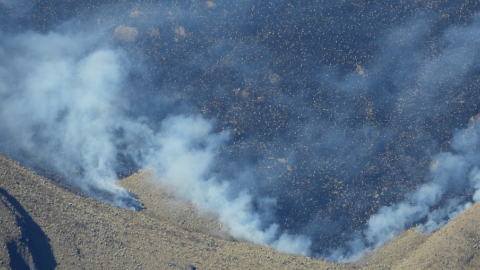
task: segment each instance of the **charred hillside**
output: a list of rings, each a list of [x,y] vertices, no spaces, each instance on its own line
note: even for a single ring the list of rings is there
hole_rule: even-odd
[[[248,265],[250,259],[263,265],[265,245],[281,253],[300,255],[340,263],[354,262],[395,239],[411,239],[413,228],[424,234],[400,252],[390,244],[386,250],[397,250],[389,266],[402,265],[401,261],[416,253],[418,245],[434,231],[436,235],[459,214],[480,201],[480,94],[480,5],[475,1],[398,1],[278,0],[274,2],[255,0],[177,1],[162,0],[132,1],[0,0],[0,152],[32,171],[26,171],[6,158],[1,184],[3,209],[9,230],[5,232],[6,256],[13,267],[90,267],[94,263],[138,267],[160,261],[160,266],[201,267]],[[283,266],[325,262],[276,254],[266,258],[285,258]],[[458,257],[459,264],[475,265],[475,251],[464,260]]]

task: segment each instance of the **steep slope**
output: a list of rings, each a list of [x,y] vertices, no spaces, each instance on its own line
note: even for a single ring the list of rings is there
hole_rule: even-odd
[[[480,232],[479,228],[480,220],[480,205],[476,204],[467,209],[453,220],[438,231],[434,233],[413,253],[394,269],[480,269]]]
[[[18,246],[17,244],[21,238],[21,232],[19,227],[17,224],[14,212],[9,207],[3,196],[0,199],[2,203],[0,205],[0,269],[9,269],[10,264],[10,257],[15,257],[16,254],[11,254],[12,249],[12,245]]]
[[[3,268],[22,269],[14,263],[28,264],[32,254],[39,251],[30,251],[18,257],[9,255],[6,245],[12,242],[21,244],[22,230],[17,217],[28,215],[32,226],[38,225],[40,235],[44,234],[51,249],[57,269],[198,269],[345,269],[347,266],[339,266],[319,260],[281,254],[268,247],[257,246],[247,243],[226,240],[190,230],[188,226],[183,227],[167,217],[152,212],[153,207],[141,212],[136,212],[117,208],[75,193],[55,184],[50,180],[41,177],[0,154],[0,187],[3,192],[0,223],[2,246],[0,253]],[[206,219],[201,217],[194,217],[183,224],[187,224]],[[13,211],[10,206],[12,199],[19,203]],[[212,228],[202,224],[200,231]],[[9,200],[3,194],[8,194]],[[21,246],[15,250],[22,250]]]
[[[69,190],[24,168],[17,163],[0,154],[0,269],[28,269],[27,267],[41,269],[232,269],[478,269],[480,265],[480,234],[478,228],[480,220],[480,205],[473,205],[440,230],[430,235],[419,233],[415,227],[405,232],[383,247],[372,252],[362,261],[348,265],[340,265],[303,257],[281,254],[270,248],[232,240],[212,214],[203,212],[190,203],[176,199],[172,190],[167,187],[154,185],[148,180],[151,176],[146,173],[135,174],[122,181],[122,185],[137,193],[147,209],[137,212],[116,208]]]
[[[386,245],[371,252],[362,260],[354,264],[356,266],[366,270],[369,269],[392,269],[412,254],[416,252],[423,243],[428,239],[430,235],[421,233],[419,233],[417,228],[411,228],[400,235]]]
[[[467,209],[454,219],[438,231],[430,234],[419,233],[417,228],[412,228],[406,231],[397,237],[385,246],[373,251],[363,260],[353,265],[362,269],[469,269],[480,269],[480,204],[475,204]]]

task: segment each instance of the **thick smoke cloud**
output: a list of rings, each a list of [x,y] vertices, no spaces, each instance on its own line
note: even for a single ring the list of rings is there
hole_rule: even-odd
[[[285,232],[278,237],[279,225],[268,223],[266,228],[260,214],[252,209],[253,198],[246,188],[236,193],[230,186],[230,182],[211,174],[211,167],[214,161],[215,154],[220,145],[228,138],[228,133],[212,134],[212,124],[201,118],[174,117],[165,119],[162,123],[162,128],[159,133],[158,140],[159,147],[151,149],[145,156],[146,164],[169,184],[175,187],[179,191],[178,195],[190,200],[201,207],[218,212],[220,222],[228,226],[229,233],[236,238],[248,240],[261,245],[270,245],[284,252],[295,253],[309,255],[309,248],[312,241],[303,236],[293,236]],[[256,198],[262,202],[262,211],[269,212],[277,201],[272,198]],[[242,179],[230,179],[234,181],[242,181]]]
[[[115,182],[140,167],[155,172],[161,180],[176,188],[178,195],[216,213],[234,237],[274,247],[280,251],[321,257],[336,261],[348,261],[359,257],[367,250],[382,245],[409,227],[419,225],[427,232],[436,230],[479,198],[476,156],[476,120],[468,120],[478,114],[478,31],[477,6],[470,3],[443,3],[432,1],[385,1],[375,4],[352,1],[278,1],[274,4],[257,1],[218,1],[174,3],[165,0],[146,3],[96,1],[95,5],[59,1],[0,1],[0,58],[0,150],[41,173],[51,173],[92,196],[121,207],[140,209],[135,197]]]
[[[122,101],[119,97],[126,71],[122,68],[121,63],[125,58],[120,51],[108,49],[100,49],[88,52],[94,38],[83,36],[68,37],[57,33],[43,34],[25,34],[3,39],[0,53],[2,57],[1,78],[2,84],[0,89],[2,125],[2,140],[6,143],[3,148],[7,153],[31,166],[47,166],[66,176],[68,181],[90,194],[98,192],[97,197],[108,196],[99,194],[105,191],[118,194],[115,198],[104,198],[122,207],[126,202],[120,202],[130,196],[116,184],[115,162],[117,154],[115,131],[123,126],[125,122],[121,114]]]
[[[10,143],[6,147],[7,153],[29,165],[41,164],[64,175],[67,181],[89,194],[120,207],[140,209],[134,197],[116,183],[117,179],[115,168],[121,145],[126,145],[126,154],[137,157],[136,164],[144,168],[150,168],[179,191],[179,195],[196,203],[201,207],[217,212],[222,222],[227,225],[232,236],[259,244],[273,246],[285,252],[297,252],[308,256],[310,241],[284,233],[278,237],[278,225],[272,224],[264,231],[262,218],[252,210],[252,195],[245,190],[236,194],[229,187],[228,182],[209,175],[216,151],[228,138],[229,132],[214,134],[212,122],[199,117],[174,116],[163,119],[159,133],[155,132],[140,119],[131,119],[123,113],[127,101],[120,97],[127,86],[124,80],[128,72],[122,67],[129,65],[122,51],[105,48],[99,49],[88,42],[92,37],[80,36],[69,37],[55,33],[46,35],[30,34],[17,36],[3,43],[2,56],[10,59],[2,69],[1,109],[3,137]],[[269,211],[275,200],[263,197],[264,211]]]
[[[69,37],[55,33],[45,35],[33,34],[22,35],[9,39],[2,44],[2,56],[10,60],[2,67],[1,108],[3,138],[8,141],[7,152],[12,151],[13,157],[31,165],[33,158],[63,174],[68,181],[85,192],[120,207],[139,209],[134,197],[116,183],[117,177],[115,170],[120,145],[126,145],[125,153],[137,157],[136,164],[145,168],[149,167],[179,191],[179,195],[192,201],[202,207],[218,213],[221,221],[227,225],[232,236],[264,245],[268,244],[287,252],[299,252],[308,256],[309,241],[284,233],[278,238],[278,225],[272,224],[264,231],[261,216],[252,210],[252,195],[246,190],[235,193],[229,187],[229,182],[209,175],[216,151],[228,138],[229,132],[215,134],[212,130],[213,123],[200,117],[174,116],[163,119],[159,133],[154,131],[140,119],[131,119],[124,113],[127,100],[122,100],[122,91],[129,87],[124,81],[128,71],[122,68],[129,65],[122,51],[105,48],[96,48],[88,42],[92,38],[83,36]],[[265,211],[269,211],[276,200],[263,198]]]

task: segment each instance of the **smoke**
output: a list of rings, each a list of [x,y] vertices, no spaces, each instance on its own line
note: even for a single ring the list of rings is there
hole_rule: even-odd
[[[233,237],[276,248],[282,252],[325,258],[334,261],[350,261],[360,257],[368,250],[382,245],[409,227],[420,225],[425,232],[435,231],[480,198],[476,132],[478,120],[468,120],[478,114],[479,26],[477,7],[466,3],[445,3],[414,1],[383,1],[377,4],[343,1],[256,3],[245,1],[221,1],[173,3],[166,1],[144,3],[96,1],[98,4],[24,0],[0,2],[0,150],[38,172],[58,178],[92,196],[116,206],[139,210],[142,204],[116,181],[140,168],[154,172],[160,180],[176,188],[178,196],[216,213]]]
[[[156,138],[157,142],[153,144],[158,146],[151,149],[145,154],[145,163],[168,183],[177,189],[180,196],[190,200],[200,207],[218,212],[220,222],[227,225],[229,233],[235,238],[247,240],[256,244],[272,246],[283,252],[310,255],[309,248],[311,244],[311,240],[304,236],[292,236],[286,231],[279,236],[279,226],[275,224],[264,224],[264,221],[258,211],[270,213],[277,200],[273,198],[253,198],[246,188],[235,192],[230,186],[230,182],[241,181],[243,179],[222,179],[211,172],[212,166],[217,149],[229,137],[227,132],[216,134],[212,132],[212,123],[201,118],[196,118],[180,116],[165,119],[162,123],[162,127]],[[261,204],[256,212],[253,208],[252,201],[259,200]]]
[[[9,143],[3,146],[6,152],[27,165],[44,166],[59,173],[70,183],[88,194],[117,206],[140,211],[141,206],[134,196],[117,184],[118,155],[124,154],[132,158],[138,167],[151,169],[179,191],[178,195],[218,214],[221,222],[228,226],[229,233],[238,239],[245,239],[261,245],[270,245],[286,252],[309,255],[310,240],[303,236],[291,236],[288,232],[280,233],[277,224],[265,224],[258,212],[252,209],[253,198],[247,189],[236,192],[229,185],[229,179],[217,179],[211,172],[215,156],[219,148],[229,137],[229,132],[214,133],[213,122],[198,116],[169,116],[162,121],[159,131],[154,131],[143,119],[131,118],[125,114],[128,101],[122,98],[122,91],[131,91],[125,79],[130,64],[121,50],[109,48],[97,48],[93,43],[96,37],[77,35],[69,36],[52,32],[45,35],[35,33],[15,36],[2,42],[2,57],[8,60],[2,67],[0,92],[1,96],[2,138]],[[262,204],[262,211],[269,212],[275,203],[273,198],[257,198]]]
[[[479,121],[472,118],[467,128],[458,130],[453,135],[450,145],[450,151],[439,153],[431,158],[429,170],[425,178],[425,183],[419,185],[414,191],[407,194],[403,200],[390,206],[381,206],[377,212],[368,219],[362,238],[349,242],[353,246],[350,250],[343,248],[331,251],[330,259],[338,261],[351,261],[360,257],[367,249],[380,247],[408,228],[420,224],[420,230],[429,233],[437,230],[464,210],[474,203],[478,202],[478,151],[478,139],[477,132]],[[447,44],[440,54],[432,58],[423,59],[413,65],[419,67],[413,74],[409,74],[409,79],[416,83],[410,87],[415,89],[405,89],[402,93],[409,93],[408,98],[419,95],[421,100],[414,99],[408,106],[421,106],[430,110],[438,96],[442,91],[442,85],[455,85],[459,79],[467,76],[471,72],[479,69],[476,62],[479,56],[479,36],[476,34],[480,26],[477,14],[472,24],[465,28],[453,27],[445,31],[443,38]],[[414,37],[407,42],[416,41]],[[443,107],[444,112],[449,109]],[[415,90],[415,94],[410,93]],[[418,29],[423,27],[414,27]]]
[[[421,185],[413,192],[407,195],[406,200],[392,206],[380,208],[378,213],[369,218],[365,232],[367,243],[374,248],[381,246],[406,229],[421,220],[425,220],[420,229],[426,232],[433,232],[441,227],[471,205],[479,202],[478,165],[478,139],[477,132],[479,121],[477,119],[472,121],[467,129],[458,131],[454,135],[452,143],[452,152],[441,153],[433,157],[428,176],[430,181]],[[473,195],[473,198],[467,198],[464,194]],[[445,199],[446,194],[450,195]]]
[[[119,96],[126,73],[121,66],[121,62],[125,60],[120,51],[109,49],[100,49],[88,52],[93,42],[92,38],[81,36],[69,37],[54,32],[44,35],[33,33],[2,39],[1,55],[3,59],[1,77],[2,84],[0,88],[2,124],[2,140],[8,142],[3,148],[15,158],[34,166],[41,164],[51,167],[61,174],[71,183],[88,193],[107,200],[116,205],[126,207],[129,202],[128,192],[119,187],[116,183],[115,163],[118,152],[115,131],[129,123],[122,117],[121,107],[125,105]],[[99,194],[104,191],[116,195],[112,199],[109,194]]]

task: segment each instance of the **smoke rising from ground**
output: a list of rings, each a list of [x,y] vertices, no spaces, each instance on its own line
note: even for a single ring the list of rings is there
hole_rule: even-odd
[[[53,32],[45,35],[35,34],[19,35],[2,43],[2,56],[9,60],[2,69],[1,108],[3,138],[9,142],[5,151],[28,165],[38,166],[37,162],[62,174],[69,182],[88,194],[117,206],[135,210],[141,207],[134,197],[117,184],[116,163],[122,145],[126,146],[122,153],[135,158],[138,167],[151,169],[178,190],[179,196],[190,200],[202,207],[218,214],[221,222],[227,225],[232,236],[259,244],[277,247],[281,251],[309,255],[310,240],[289,235],[287,231],[279,236],[278,225],[270,223],[266,229],[261,216],[252,209],[252,195],[245,189],[237,193],[229,187],[229,182],[224,179],[216,179],[211,170],[216,151],[229,138],[229,132],[217,133],[213,131],[213,123],[199,116],[170,116],[163,120],[159,131],[155,132],[141,119],[132,119],[124,114],[127,101],[122,98],[122,91],[128,91],[128,85],[123,79],[128,76],[128,61],[122,51],[108,48],[98,48],[89,41],[92,37],[80,36],[70,37]],[[274,199],[260,198],[267,213],[275,203]]]
[[[336,261],[351,261],[367,250],[382,245],[409,227],[419,225],[427,232],[436,230],[478,199],[477,120],[468,120],[478,114],[479,20],[475,14],[478,8],[467,3],[408,2],[386,1],[377,4],[343,1],[308,1],[267,3],[243,1],[217,1],[174,4],[166,1],[138,4],[129,2],[88,4],[57,1],[0,1],[0,102],[0,150],[39,172],[55,172],[64,180],[88,194],[117,206],[136,209],[142,207],[135,197],[115,182],[139,168],[155,171],[161,180],[175,187],[180,196],[216,213],[234,237],[274,247],[284,252],[316,256]]]
[[[421,231],[432,232],[444,225],[477,200],[475,196],[478,186],[476,182],[477,166],[477,149],[476,129],[479,121],[470,119],[468,128],[454,132],[450,146],[450,151],[442,152],[432,156],[430,161],[429,170],[425,177],[425,183],[421,184],[413,191],[406,194],[403,200],[391,206],[383,206],[379,208],[378,212],[370,217],[363,232],[364,241],[355,240],[349,242],[351,247],[350,254],[345,247],[331,252],[331,260],[348,261],[358,258],[363,252],[357,253],[369,247],[375,248],[381,246],[408,228],[420,224]],[[400,41],[404,47],[409,49],[411,57],[405,58],[409,63],[408,77],[409,82],[398,98],[402,116],[413,121],[412,125],[423,124],[428,118],[418,118],[418,111],[413,110],[413,106],[418,106],[419,110],[437,110],[439,114],[450,110],[446,107],[436,108],[436,103],[446,91],[462,91],[458,89],[445,89],[443,85],[456,86],[459,81],[478,69],[477,60],[479,56],[479,40],[476,34],[480,26],[478,16],[474,16],[474,20],[472,24],[465,28],[455,27],[445,30],[442,39],[446,44],[442,51],[433,57],[426,58],[414,57],[418,53],[412,45],[429,33],[428,24],[421,20],[408,26],[410,39],[404,40],[397,36],[400,32],[404,38],[407,34],[403,27],[392,33],[395,43]],[[392,46],[397,54],[400,50],[397,46]],[[387,55],[395,59],[391,52],[387,51]],[[407,53],[402,52],[402,57]]]
[[[126,71],[121,67],[121,61],[125,59],[120,51],[103,49],[87,52],[92,45],[92,38],[85,36],[68,37],[54,32],[44,35],[34,33],[21,35],[2,40],[1,53],[2,57],[1,88],[2,139],[9,142],[4,147],[4,151],[32,166],[49,166],[65,176],[68,181],[90,194],[105,191],[117,194],[114,198],[104,198],[116,205],[124,206],[121,200],[128,199],[129,195],[115,183],[116,179],[115,166],[117,154],[115,131],[123,126],[125,121],[121,115],[122,101],[119,97]]]

